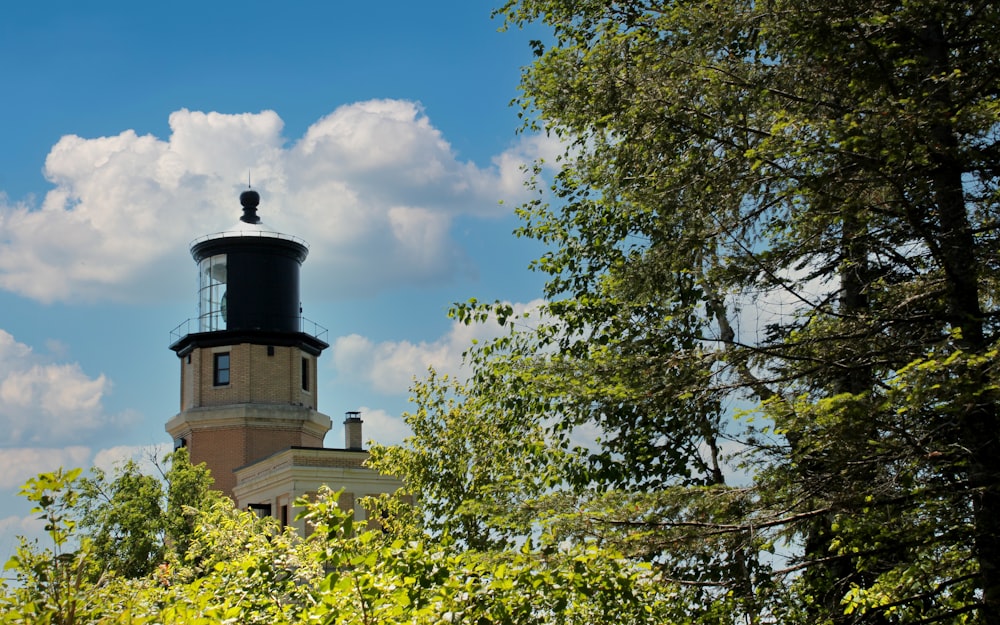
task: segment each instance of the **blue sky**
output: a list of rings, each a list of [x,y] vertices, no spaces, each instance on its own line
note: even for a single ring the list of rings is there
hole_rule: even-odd
[[[546,137],[517,134],[517,110],[511,107],[521,66],[530,62],[532,31],[499,33],[490,2],[243,2],[178,0],[170,3],[104,2],[6,3],[0,13],[0,225],[0,428],[0,558],[7,558],[18,534],[37,534],[26,504],[15,496],[18,486],[33,473],[62,466],[104,465],[170,443],[162,425],[178,411],[179,365],[169,346],[171,329],[195,314],[196,269],[187,248],[191,239],[235,225],[248,172],[262,197],[260,215],[267,226],[306,239],[312,248],[302,270],[304,315],[329,329],[327,349],[320,362],[319,408],[335,420],[326,445],[342,446],[342,413],[361,409],[367,438],[394,444],[406,436],[399,417],[406,408],[408,383],[430,365],[456,373],[463,348],[491,329],[456,326],[445,316],[450,303],[474,297],[529,306],[541,293],[542,278],[526,268],[541,249],[512,235],[514,206],[526,197],[519,165],[558,150]]]

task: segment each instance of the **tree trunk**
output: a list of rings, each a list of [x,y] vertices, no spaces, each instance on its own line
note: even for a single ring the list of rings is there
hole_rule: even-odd
[[[939,231],[938,240],[930,243],[948,282],[947,309],[951,326],[961,332],[958,345],[969,354],[982,356],[988,348],[980,302],[981,291],[976,243],[969,221],[962,181],[963,168],[957,156],[959,147],[955,129],[945,120],[932,127],[932,155],[935,160],[931,178]],[[993,381],[986,366],[979,365],[968,371],[960,387],[965,390],[956,400],[969,402],[960,419],[957,442],[967,451],[969,461],[967,469],[971,491],[974,525],[974,552],[978,562],[982,603],[979,621],[985,625],[1000,625],[1000,445],[998,439],[997,399],[995,391],[987,390]],[[942,75],[951,70],[949,63],[950,45],[940,24],[928,28],[926,40],[927,55],[933,75]],[[941,107],[940,119],[948,120],[954,110],[946,83],[931,95],[932,105]]]

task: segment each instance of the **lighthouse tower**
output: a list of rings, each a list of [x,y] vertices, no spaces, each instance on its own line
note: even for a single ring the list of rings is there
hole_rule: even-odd
[[[180,411],[165,426],[176,447],[187,446],[192,463],[205,462],[213,475],[216,487],[232,498],[236,481],[234,470],[289,448],[321,448],[332,419],[317,410],[316,360],[328,344],[321,339],[323,332],[305,332],[299,296],[299,270],[309,251],[304,241],[266,229],[257,214],[260,195],[249,189],[239,196],[244,211],[239,223],[233,230],[203,237],[193,243],[190,250],[198,267],[198,317],[176,330],[171,348],[179,357],[181,369]]]

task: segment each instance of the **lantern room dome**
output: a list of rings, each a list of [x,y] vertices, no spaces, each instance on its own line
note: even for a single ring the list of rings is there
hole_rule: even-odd
[[[292,235],[284,234],[265,224],[256,213],[260,197],[258,192],[251,189],[243,192],[239,198],[243,207],[243,214],[235,224],[223,230],[202,236],[191,242],[192,254],[197,257],[195,250],[201,244],[207,241],[226,238],[254,237],[280,239],[293,242],[305,250],[300,261],[304,260],[308,252],[308,243],[300,238]]]

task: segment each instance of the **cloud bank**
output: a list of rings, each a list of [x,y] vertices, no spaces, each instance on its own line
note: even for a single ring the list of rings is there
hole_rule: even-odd
[[[87,374],[78,363],[55,362],[53,357],[37,353],[29,346],[19,342],[9,333],[0,328],[0,426],[5,434],[0,447],[18,445],[75,441],[82,435],[115,425],[123,425],[134,418],[129,414],[111,415],[106,413],[102,400],[110,390],[111,384],[104,374],[93,377]]]
[[[60,468],[69,469],[79,467],[88,466],[91,455],[91,448],[75,445],[61,448],[46,447],[40,448],[0,449],[0,488],[5,489],[17,488],[21,486],[30,478],[44,472],[51,472]]]
[[[462,354],[476,342],[484,342],[508,332],[510,328],[497,324],[494,319],[490,322],[470,325],[454,322],[447,333],[437,340],[414,343],[409,341],[386,341],[375,344],[369,339],[356,334],[338,337],[331,346],[333,367],[338,378],[346,381],[362,383],[383,394],[406,394],[415,376],[423,378],[430,366],[441,373],[463,378],[469,373],[464,365]],[[515,316],[523,323],[526,314],[528,321],[536,317],[544,300],[536,300],[526,303],[512,304]]]
[[[116,136],[89,138],[66,135],[50,150],[43,171],[53,187],[37,206],[0,199],[0,288],[40,302],[165,301],[188,292],[186,245],[200,235],[229,229],[240,216],[238,196],[249,174],[262,197],[260,214],[265,224],[276,230],[305,238],[312,245],[305,280],[323,285],[321,296],[367,295],[396,286],[438,282],[475,270],[451,232],[452,219],[460,215],[488,218],[509,214],[498,202],[515,203],[524,197],[522,164],[552,150],[545,138],[527,136],[485,168],[461,159],[414,101],[374,100],[342,106],[309,127],[302,137],[290,143],[283,135],[283,122],[275,112],[227,114],[181,110],[169,115],[170,136],[163,139],[126,130]]]

